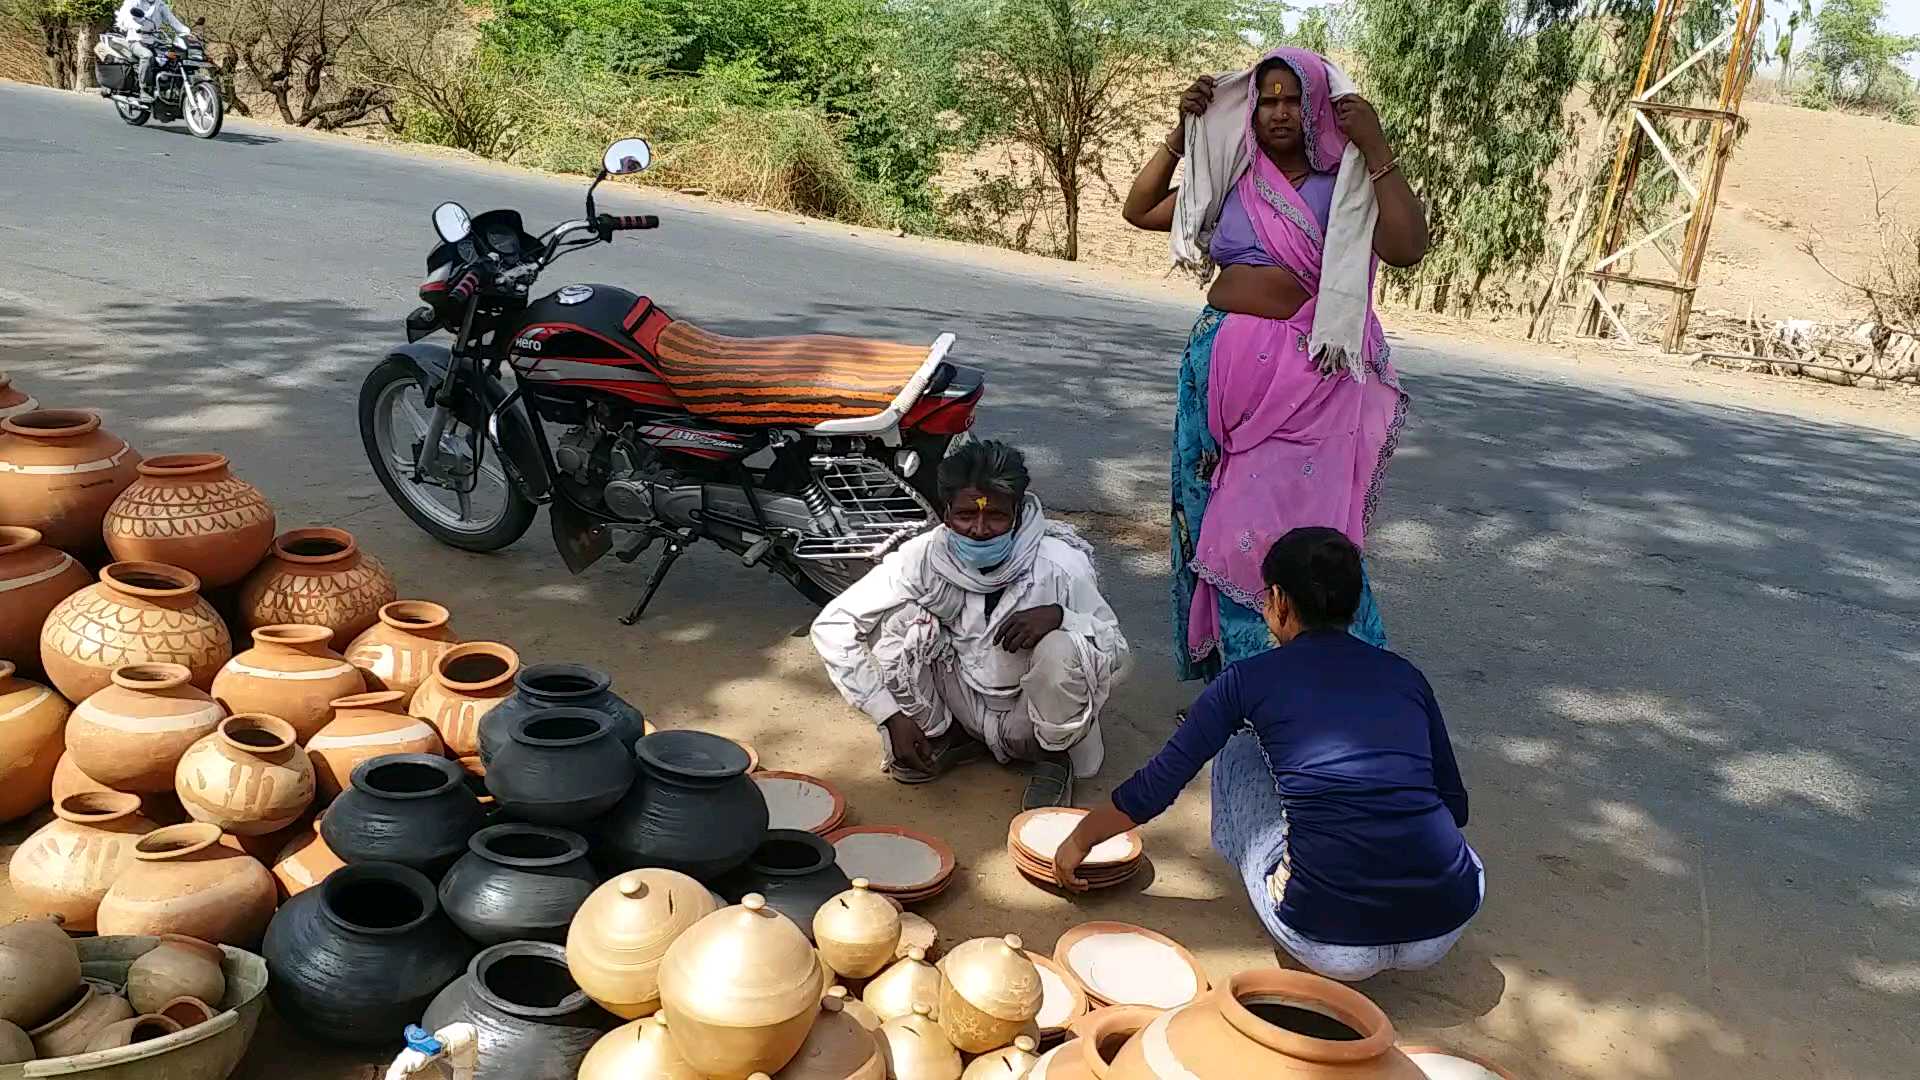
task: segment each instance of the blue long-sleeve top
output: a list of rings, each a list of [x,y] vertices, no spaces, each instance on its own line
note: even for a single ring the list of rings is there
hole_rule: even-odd
[[[1259,741],[1287,817],[1287,876],[1279,912],[1286,925],[1312,940],[1337,945],[1381,945],[1418,941],[1449,933],[1468,922],[1480,904],[1479,870],[1460,831],[1468,820],[1468,800],[1439,707],[1425,677],[1407,660],[1337,630],[1308,632],[1277,649],[1232,664],[1202,693],[1165,747],[1112,794],[1115,807],[1141,825],[1162,813],[1237,731],[1250,725]]]

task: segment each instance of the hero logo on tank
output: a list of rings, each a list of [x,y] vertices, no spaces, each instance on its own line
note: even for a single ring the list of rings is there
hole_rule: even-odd
[[[541,353],[544,347],[544,341],[558,332],[558,328],[549,326],[541,326],[530,329],[515,339],[512,348],[515,353]]]

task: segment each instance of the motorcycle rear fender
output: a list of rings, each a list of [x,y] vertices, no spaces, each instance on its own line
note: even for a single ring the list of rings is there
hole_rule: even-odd
[[[494,452],[510,465],[514,480],[529,499],[546,503],[552,492],[552,479],[524,402],[516,399],[499,413],[497,441],[491,430],[487,436]],[[419,374],[421,385],[430,395],[447,377],[451,369],[451,352],[446,346],[424,341],[391,348],[388,357],[408,362]],[[455,406],[467,423],[477,421],[484,431],[486,418],[495,413],[510,394],[496,378],[482,376],[476,397],[475,388],[463,380]]]

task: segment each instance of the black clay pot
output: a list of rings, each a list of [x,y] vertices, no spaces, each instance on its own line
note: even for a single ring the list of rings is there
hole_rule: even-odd
[[[516,941],[491,946],[474,957],[465,974],[442,990],[423,1013],[422,1024],[431,1031],[459,1021],[472,1024],[478,1031],[478,1062],[474,1080],[573,1080],[592,1044],[621,1021],[590,1000],[571,978],[562,946],[546,942]]]
[[[759,787],[747,775],[749,760],[744,748],[722,737],[693,730],[672,730],[644,736],[634,750],[640,773],[627,795],[598,824],[594,849],[595,864],[608,876],[640,867],[663,867],[681,872],[707,883],[743,864],[767,832],[769,814]]]
[[[469,840],[469,852],[455,863],[438,887],[442,908],[461,931],[484,946],[515,940],[537,940],[563,943],[574,914],[600,881],[587,861],[587,842],[576,833],[538,825],[509,823],[484,827]]]
[[[487,767],[486,784],[501,813],[507,818],[549,825],[572,825],[594,820],[621,800],[633,783],[635,765],[631,751],[616,738],[605,714],[579,707],[539,709],[514,720],[508,729],[509,738]]]
[[[536,710],[557,707],[588,708],[608,715],[617,741],[629,748],[645,734],[644,718],[640,710],[611,691],[611,676],[585,665],[560,663],[523,667],[514,679],[514,692],[482,718],[479,735],[481,758],[490,768],[493,757],[506,744],[513,721]]]
[[[434,995],[464,971],[476,948],[441,912],[432,883],[421,873],[397,864],[373,862],[344,867],[288,900],[271,918],[262,948],[269,970],[268,992],[280,1016],[316,1039],[373,1046],[392,1046],[407,1024],[414,1024]]]
[[[453,761],[427,754],[393,754],[367,759],[352,770],[350,785],[328,808],[320,823],[321,836],[332,851],[346,863],[389,862],[404,864],[436,879],[467,850],[468,839],[485,824],[481,805],[466,783],[464,771]]]
[[[837,866],[835,848],[819,836],[803,830],[770,829],[745,863],[717,882],[717,891],[734,904],[750,893],[763,894],[769,907],[788,917],[813,941],[813,916],[826,901],[852,887],[849,877]]]

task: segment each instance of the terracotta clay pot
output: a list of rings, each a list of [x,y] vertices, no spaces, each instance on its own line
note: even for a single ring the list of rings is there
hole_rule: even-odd
[[[444,911],[466,935],[485,946],[517,939],[564,943],[576,913],[600,883],[587,860],[587,842],[577,834],[558,828],[507,822],[482,829],[469,839],[469,851],[452,866],[440,884],[439,897]]]
[[[707,1080],[681,1057],[668,1034],[664,1020],[657,1016],[650,1016],[622,1025],[598,1040],[583,1060],[577,1075],[579,1080]]]
[[[922,1004],[916,1006],[913,1014],[886,1022],[881,1029],[881,1039],[886,1048],[888,1075],[895,1080],[959,1080],[963,1071],[961,1056],[929,1014],[928,1008]]]
[[[0,1019],[29,1030],[58,1015],[69,1005],[81,981],[80,961],[73,942],[52,919],[32,918],[0,926]]]
[[[11,661],[0,660],[0,822],[10,821],[29,813],[49,801],[54,775],[64,751],[64,732],[70,709],[68,702],[49,688],[14,675],[15,667]]]
[[[138,1016],[109,1025],[101,1030],[85,1048],[87,1053],[117,1049],[176,1033],[182,1029],[180,1024],[165,1015],[151,1014]]]
[[[44,544],[38,530],[14,526],[0,526],[0,659],[25,668],[38,668],[40,633],[46,617],[60,601],[93,582],[86,568],[66,553]]]
[[[70,796],[54,807],[56,819],[29,836],[14,852],[9,863],[9,879],[22,906],[29,912],[57,917],[68,931],[91,931],[94,927],[97,908],[113,882],[133,860],[134,842],[157,826],[139,814],[139,796],[114,792],[96,792]]]
[[[24,1029],[8,1021],[0,1021],[0,1065],[25,1063],[34,1059],[35,1054],[31,1039]],[[701,1080],[697,1076],[693,1080]]]
[[[250,949],[258,942],[276,906],[274,878],[257,859],[221,844],[218,826],[196,822],[153,830],[136,843],[134,861],[114,883],[101,903],[96,925],[101,934],[156,935],[174,933]]]
[[[612,678],[602,671],[580,664],[550,663],[525,667],[518,672],[514,681],[514,691],[500,707],[489,714],[482,726],[479,741],[483,762],[490,763],[493,755],[506,743],[513,722],[526,714],[539,709],[561,707],[584,708],[604,713],[610,718],[617,740],[631,747],[649,730],[640,710],[611,690]]]
[[[461,759],[478,757],[481,719],[513,694],[513,681],[519,670],[519,656],[511,648],[495,642],[475,642],[455,646],[439,656],[427,681],[415,692],[408,709],[410,714],[431,724],[441,736],[449,754]]]
[[[1114,1062],[1131,1039],[1161,1014],[1159,1010],[1143,1006],[1112,1006],[1090,1014],[1072,1026],[1076,1036],[1043,1055],[1028,1074],[1028,1080],[1107,1080],[1114,1066]]]
[[[659,866],[674,869],[709,882],[745,863],[766,833],[769,817],[764,794],[748,775],[748,756],[738,745],[721,737],[696,730],[662,731],[642,737],[634,749],[640,772],[627,796],[598,823],[595,858],[609,874],[636,867]],[[487,718],[492,725],[503,710],[497,710]]]
[[[329,875],[346,864],[326,844],[319,832],[319,821],[312,822],[310,831],[290,842],[272,862],[271,871],[277,882],[280,897],[283,901],[321,883]]]
[[[850,881],[837,865],[835,847],[812,832],[790,829],[769,829],[746,863],[715,883],[722,895],[734,898],[757,892],[766,898],[768,906],[791,919],[812,940],[815,914],[830,900],[851,888]]]
[[[484,812],[457,765],[439,756],[424,754],[389,754],[362,762],[352,773],[350,788],[330,805],[319,824],[329,848],[350,864],[375,861],[403,864],[437,880],[468,848],[469,838],[485,824]]]
[[[17,415],[27,412],[35,411],[38,407],[38,401],[13,384],[10,375],[5,372],[0,372],[0,418]]]
[[[596,819],[622,799],[634,781],[635,762],[629,750],[616,740],[605,715],[576,707],[538,710],[514,721],[508,744],[501,748],[487,768],[486,785],[504,815],[520,820],[559,826],[582,824]]]
[[[814,940],[823,960],[840,976],[851,979],[866,979],[876,974],[895,959],[895,950],[901,935],[901,912],[889,898],[871,891],[867,878],[853,878],[847,890],[831,898],[815,912],[812,928]]]
[[[455,1022],[471,1023],[478,1031],[478,1062],[474,1080],[574,1080],[591,1047],[619,1021],[590,1000],[568,974],[561,947],[548,942],[514,941],[489,946],[474,957],[465,974],[441,991],[423,1014],[422,1025],[433,1031]]]
[[[192,685],[205,690],[233,652],[226,624],[198,594],[199,579],[187,571],[157,563],[122,563],[103,567],[99,581],[65,598],[48,616],[39,639],[42,664],[54,686],[72,701],[80,701],[108,686],[112,669],[128,664],[159,663],[181,664],[190,670]]]
[[[283,623],[321,624],[334,631],[333,646],[342,649],[377,621],[380,607],[397,599],[393,578],[377,559],[359,550],[355,537],[342,529],[318,528],[288,531],[273,540],[266,557],[245,580],[239,596],[239,618],[248,629]]]
[[[955,947],[940,963],[942,978],[937,1015],[943,1031],[956,1048],[967,1054],[978,1054],[1009,1045],[1035,1018],[1042,1002],[1043,988],[1037,968],[1023,953],[1023,944],[1019,936],[1009,935],[1003,938],[976,938]]]
[[[223,954],[217,946],[202,940],[178,934],[163,934],[154,948],[136,958],[127,969],[126,997],[138,1013],[162,1013],[173,1000],[183,997],[218,1003],[225,994],[226,982],[223,971]]]
[[[211,1021],[220,1011],[199,998],[184,996],[175,998],[163,1005],[157,1014],[171,1019],[183,1030]]]
[[[261,836],[289,827],[304,813],[315,797],[315,775],[308,753],[296,745],[296,732],[289,722],[263,713],[240,714],[226,718],[215,732],[194,743],[181,758],[175,772],[176,790],[189,816],[242,836]]]
[[[445,749],[434,729],[405,713],[405,695],[398,691],[376,691],[340,698],[331,703],[334,717],[305,743],[316,773],[318,801],[323,804],[338,796],[359,764],[376,757],[401,753],[440,755]]]
[[[274,535],[274,512],[257,487],[231,476],[228,458],[215,452],[157,455],[138,464],[139,478],[119,494],[105,513],[103,531],[108,549],[116,560],[159,562],[193,572],[209,590],[238,582],[262,559]]]
[[[6,507],[7,524],[37,529],[49,545],[73,553],[94,553],[102,549],[102,519],[119,494],[135,480],[140,457],[125,441],[103,429],[97,413],[75,410],[35,410],[0,418],[0,507]]]
[[[800,1050],[789,1064],[775,1074],[774,1080],[887,1080],[887,1059],[883,1042],[876,1034],[846,1012],[844,998],[829,996],[822,999],[820,1013]]]
[[[916,1007],[924,1005],[931,1014],[938,1009],[943,979],[938,969],[926,962],[925,952],[917,947],[910,949],[907,956],[897,961],[868,983],[862,993],[862,1002],[885,1022],[913,1015]]]
[[[461,641],[450,626],[450,611],[440,604],[421,600],[400,600],[383,605],[377,612],[378,622],[355,637],[343,651],[348,660],[363,671],[370,689],[398,690],[411,696],[431,675],[438,659]]]
[[[71,755],[63,752],[56,763],[52,780],[51,801],[56,804],[73,795],[94,792],[118,792],[88,776],[75,765]],[[178,824],[189,820],[174,793],[170,791],[139,794],[142,815],[158,825]]]
[[[1039,1059],[1037,1053],[1037,1043],[1031,1035],[1023,1034],[1016,1037],[1013,1045],[984,1054],[970,1062],[962,1074],[962,1080],[1020,1080],[1027,1075]]]
[[[188,683],[192,673],[185,666],[173,663],[142,662],[124,665],[110,672],[110,685],[80,702],[69,719],[65,736],[66,748],[75,766],[90,778],[115,790],[148,793],[173,790],[175,768],[189,747],[216,730],[225,712],[209,695]]]
[[[363,673],[327,646],[333,632],[326,627],[303,624],[262,626],[252,631],[253,647],[236,655],[223,666],[211,685],[212,696],[231,713],[265,713],[287,721],[296,731],[296,741],[304,744],[333,718],[332,701],[366,692]]]
[[[671,944],[689,928],[722,906],[701,883],[675,870],[643,869],[626,872],[596,888],[576,912],[566,934],[566,956],[572,976],[589,996],[616,1015],[629,1019],[652,1014],[659,1006],[658,968]]]
[[[104,982],[88,979],[69,995],[64,1008],[52,1018],[29,1031],[38,1058],[55,1058],[86,1052],[95,1037],[110,1026],[135,1016],[130,1004],[115,993],[114,987]]]
[[[824,982],[818,958],[797,925],[770,909],[756,893],[699,921],[673,942],[659,968],[661,1003],[675,1045],[693,1068],[712,1075],[733,1076],[776,1072],[796,1056],[817,1014]]]

